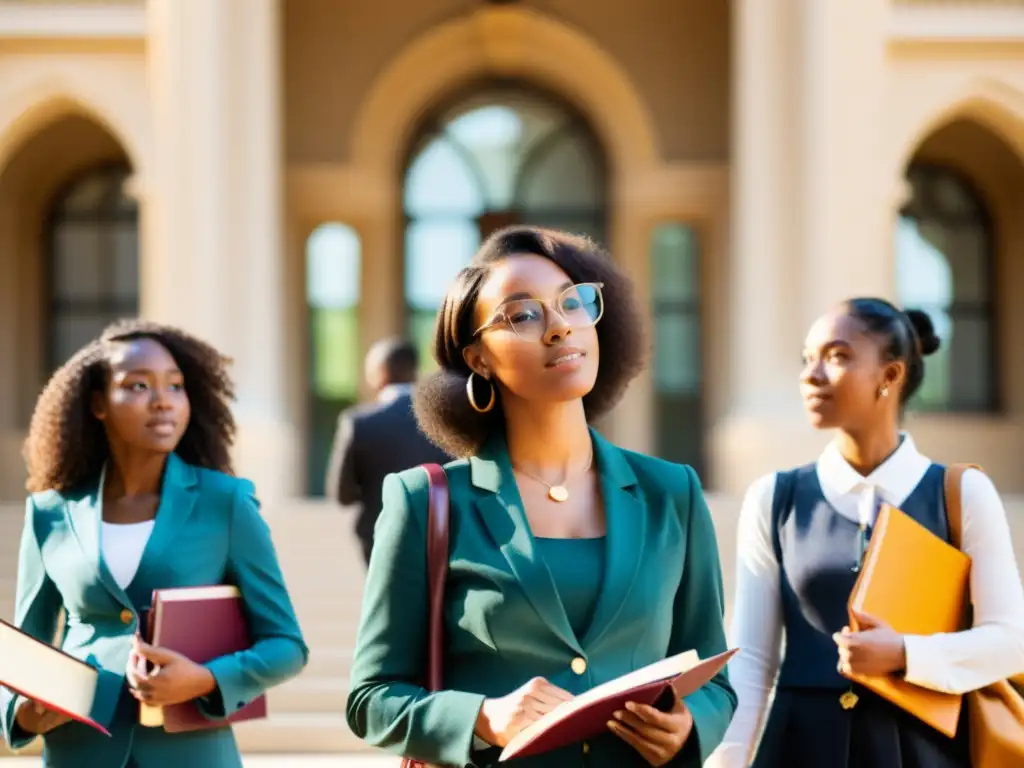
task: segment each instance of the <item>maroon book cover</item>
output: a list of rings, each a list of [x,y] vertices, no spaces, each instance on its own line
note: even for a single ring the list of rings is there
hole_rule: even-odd
[[[151,609],[148,619],[149,643],[177,652],[198,663],[206,663],[219,657],[250,649],[252,642],[239,590],[231,585],[160,590],[154,590]],[[200,712],[196,703],[188,702],[163,708],[162,726],[170,733],[216,728],[243,721],[268,717],[266,695],[262,695],[224,720],[210,720]],[[155,724],[151,716],[143,713],[143,724]]]
[[[627,701],[668,709],[671,705],[671,697],[686,697],[704,685],[720,671],[737,650],[733,649],[704,660],[699,660],[695,652],[683,653],[628,674],[599,686],[564,703],[519,733],[503,750],[498,762],[541,754],[557,748],[587,740],[607,731],[607,724],[615,711],[623,709]]]

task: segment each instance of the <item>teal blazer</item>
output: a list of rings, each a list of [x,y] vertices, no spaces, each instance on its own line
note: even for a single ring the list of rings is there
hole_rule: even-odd
[[[445,599],[445,691],[429,694],[421,685],[426,673],[428,594],[426,559],[427,479],[419,468],[388,476],[383,486],[383,509],[377,525],[352,670],[346,720],[355,734],[375,747],[428,762],[456,766],[496,764],[499,749],[474,750],[474,727],[483,699],[505,696],[537,675],[575,694],[673,654],[695,648],[703,659],[725,650],[722,583],[715,531],[696,476],[692,469],[621,449],[592,433],[607,521],[607,557],[603,584],[591,623],[581,638],[574,635],[548,569],[537,553],[503,438],[493,439],[478,456],[448,464],[451,512],[449,575]],[[696,723],[688,743],[669,765],[684,768],[700,766],[722,739],[737,705],[725,671],[685,700]],[[648,765],[633,749],[609,732],[591,742],[508,763],[526,768],[560,768],[571,765],[616,768]],[[583,674],[573,672],[573,660],[585,660]]]
[[[138,725],[138,702],[127,693],[125,674],[133,634],[139,630],[140,615],[149,608],[153,589],[232,583],[241,591],[255,645],[249,650],[207,663],[218,685],[216,692],[199,703],[207,717],[221,718],[231,714],[271,687],[298,674],[309,658],[281,572],[268,528],[260,513],[252,482],[191,466],[172,453],[167,462],[156,521],[135,577],[125,590],[118,586],[103,561],[100,544],[102,492],[97,479],[82,493],[43,492],[29,496],[20,550],[16,594],[15,625],[46,643],[53,639],[62,607],[67,617],[59,647],[100,670],[91,717],[111,732],[111,739],[76,721],[60,726],[43,737],[45,765],[59,768],[85,766],[123,766],[130,755],[141,768],[180,768],[185,765],[219,768],[242,766],[230,727],[177,735]],[[16,725],[17,696],[0,686],[0,727],[9,746],[18,750],[34,739]]]

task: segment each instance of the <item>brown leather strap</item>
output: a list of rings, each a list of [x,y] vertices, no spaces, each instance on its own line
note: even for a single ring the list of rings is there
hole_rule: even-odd
[[[450,514],[447,476],[439,464],[423,464],[428,476],[429,497],[427,543],[427,559],[429,602],[428,691],[440,691],[443,685],[444,619],[444,597],[449,561],[449,524]]]
[[[946,469],[944,479],[944,485],[947,519],[950,531],[951,542],[957,549],[961,549],[962,535],[962,479],[964,472],[968,469],[975,469],[983,471],[979,465],[971,464],[949,464]]]

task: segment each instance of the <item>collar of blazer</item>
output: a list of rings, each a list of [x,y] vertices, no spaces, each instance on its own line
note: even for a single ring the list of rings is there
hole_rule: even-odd
[[[172,452],[167,460],[155,522],[133,582],[141,584],[151,583],[151,571],[159,563],[178,532],[193,511],[198,480],[196,469]],[[126,607],[133,608],[131,600],[115,580],[103,560],[101,542],[102,518],[102,484],[98,481],[83,494],[65,499],[65,513],[85,558],[96,567],[99,579],[115,598]]]
[[[485,528],[505,558],[535,610],[558,638],[579,655],[594,648],[612,625],[631,589],[638,569],[642,561],[647,519],[645,498],[639,491],[637,478],[625,452],[591,429],[594,453],[606,514],[606,562],[601,591],[589,626],[581,637],[577,637],[571,627],[548,568],[539,554],[514,477],[506,443],[502,435],[492,438],[476,456],[470,458],[471,480],[473,486],[486,493],[478,494],[475,503]]]

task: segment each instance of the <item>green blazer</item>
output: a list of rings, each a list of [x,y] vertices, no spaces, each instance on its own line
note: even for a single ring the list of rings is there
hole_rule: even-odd
[[[45,765],[59,768],[85,766],[123,766],[130,755],[141,768],[180,768],[185,765],[219,768],[242,766],[230,727],[179,735],[137,725],[139,704],[126,692],[125,672],[133,634],[139,630],[140,615],[149,608],[153,589],[232,583],[240,588],[254,639],[252,649],[207,663],[217,682],[217,691],[199,704],[207,716],[221,718],[231,714],[268,689],[298,674],[309,657],[280,570],[268,527],[260,514],[252,482],[214,471],[192,467],[173,454],[167,460],[157,517],[136,575],[125,590],[118,586],[102,559],[100,538],[102,493],[97,480],[81,493],[42,492],[28,498],[17,576],[15,624],[36,639],[52,641],[62,607],[68,615],[59,646],[98,669],[100,675],[90,717],[109,729],[111,739],[76,721],[60,726],[43,737]],[[9,746],[18,750],[34,739],[15,724],[17,697],[0,686],[0,727]]]
[[[499,749],[475,750],[473,731],[483,699],[504,696],[538,675],[575,694],[673,654],[695,648],[703,659],[725,650],[722,585],[716,536],[698,481],[693,469],[620,449],[593,432],[592,436],[607,520],[606,572],[592,621],[582,637],[574,635],[548,569],[536,551],[503,438],[492,440],[479,456],[447,464],[451,504],[449,575],[445,599],[445,690],[430,694],[425,689],[428,592],[426,561],[427,480],[420,468],[388,476],[384,484],[382,513],[377,524],[352,671],[346,718],[354,733],[375,747],[428,762],[458,766],[496,764]],[[670,764],[679,768],[700,767],[722,739],[735,709],[736,699],[725,671],[685,700],[696,722],[690,741]],[[617,768],[648,765],[632,748],[608,732],[592,742],[508,763],[526,768],[561,768],[572,765]]]

